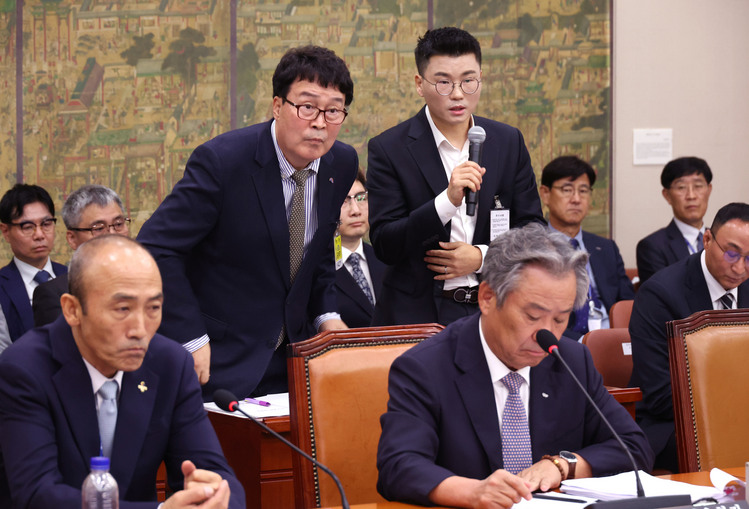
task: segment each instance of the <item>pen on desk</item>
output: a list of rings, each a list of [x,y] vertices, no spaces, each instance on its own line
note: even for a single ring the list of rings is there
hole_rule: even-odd
[[[269,402],[259,400],[252,398],[245,398],[244,401],[248,403],[254,404],[262,406],[267,407],[271,405]]]
[[[580,503],[580,504],[590,502],[587,500],[555,496],[547,494],[537,493],[532,494],[533,498],[548,500],[560,501],[565,502]]]

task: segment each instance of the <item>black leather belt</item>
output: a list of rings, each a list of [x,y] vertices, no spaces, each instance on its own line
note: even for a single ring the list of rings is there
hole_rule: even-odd
[[[460,303],[477,304],[478,300],[478,285],[473,287],[461,287],[449,290],[444,290],[442,293],[442,297],[451,299]]]

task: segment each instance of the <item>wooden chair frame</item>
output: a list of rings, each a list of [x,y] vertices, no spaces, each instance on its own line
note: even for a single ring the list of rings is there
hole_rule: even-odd
[[[705,470],[717,465],[708,465],[704,457],[706,453],[700,443],[699,409],[695,402],[693,387],[693,376],[691,368],[694,361],[690,364],[688,341],[689,336],[706,328],[715,327],[749,326],[749,309],[738,309],[736,310],[711,310],[701,311],[683,319],[667,322],[667,328],[673,403],[679,466],[680,472],[691,472]],[[731,390],[730,383],[726,383],[726,390]],[[726,377],[730,382],[730,373]]]
[[[368,348],[387,347],[402,345],[414,345],[444,329],[438,323],[381,327],[374,327],[323,332],[308,340],[289,345],[288,365],[290,398],[290,419],[292,440],[303,450],[332,470],[339,477],[351,504],[376,502],[384,500],[366,500],[358,499],[356,483],[345,467],[319,459],[319,435],[315,425],[316,410],[313,392],[313,385],[310,381],[310,363],[337,350],[355,348],[362,349],[363,355]],[[296,453],[292,458],[295,483],[295,498],[297,507],[320,507],[324,505],[340,505],[340,499],[336,486],[324,472],[320,472],[312,463]],[[390,362],[402,352],[393,352],[393,358],[388,362],[384,375],[386,388]],[[368,482],[373,483],[365,489],[373,492],[376,476],[376,469]],[[377,438],[369,437],[376,444],[379,437],[379,420],[372,425],[377,428]],[[371,461],[371,468],[375,466],[375,458],[365,458]],[[352,448],[351,455],[363,455]],[[386,391],[382,396],[386,406],[387,396]],[[384,406],[376,412],[385,412]],[[383,354],[386,358],[391,352]],[[341,393],[347,388],[340,388]]]

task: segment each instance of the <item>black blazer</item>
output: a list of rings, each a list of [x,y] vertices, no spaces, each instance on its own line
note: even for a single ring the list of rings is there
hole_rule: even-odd
[[[339,312],[344,322],[350,327],[369,327],[372,321],[373,307],[346,267],[344,266],[336,271],[336,284]],[[366,243],[362,243],[372,282],[376,302],[380,297],[383,277],[386,266],[378,260],[372,247]]]
[[[683,236],[673,219],[666,228],[662,228],[640,240],[636,247],[636,255],[638,275],[642,284],[658,271],[690,255],[689,249]]]
[[[374,324],[380,325],[437,322],[437,302],[444,283],[433,280],[435,273],[428,269],[423,259],[426,250],[438,248],[438,242],[450,240],[450,223],[443,227],[433,204],[434,198],[448,187],[448,182],[424,108],[417,115],[371,139],[368,146],[368,181],[370,220],[370,238],[378,258],[389,266],[384,276],[382,297],[376,304]],[[494,197],[498,196],[503,206],[510,210],[512,227],[521,226],[531,221],[544,223],[539,196],[529,154],[520,131],[514,127],[474,115],[475,124],[486,129],[486,139],[483,146],[482,164],[487,170],[478,196],[477,221],[472,244],[489,244],[490,228],[490,211],[494,205]]]
[[[34,291],[32,305],[34,321],[34,326],[37,327],[51,323],[62,314],[60,302],[60,298],[64,293],[68,292],[68,275],[65,273],[36,287]]]

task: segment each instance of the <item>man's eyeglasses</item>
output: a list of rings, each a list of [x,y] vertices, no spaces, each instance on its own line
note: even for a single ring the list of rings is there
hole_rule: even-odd
[[[482,81],[476,78],[468,78],[457,82],[453,82],[449,80],[443,80],[445,79],[437,80],[434,84],[422,76],[422,79],[428,83],[434,86],[436,91],[439,95],[446,96],[450,95],[453,91],[456,84],[458,84],[461,90],[466,94],[471,95],[477,92],[481,82]]]
[[[123,233],[127,232],[131,221],[129,217],[115,220],[112,224],[107,224],[102,222],[96,223],[92,226],[88,228],[67,228],[71,231],[88,232],[94,237],[102,235],[106,233]]]
[[[708,184],[701,182],[697,182],[692,184],[681,183],[674,185],[672,185],[669,189],[677,194],[686,195],[690,189],[697,194],[701,194],[705,192],[708,188]]]
[[[50,233],[54,230],[57,218],[47,218],[38,223],[31,221],[25,221],[18,223],[6,223],[10,226],[15,226],[19,228],[24,236],[32,237],[38,227],[46,234]]]
[[[563,197],[567,198],[571,198],[576,192],[583,198],[588,197],[591,193],[591,188],[588,186],[581,186],[577,188],[570,184],[559,186],[552,186],[553,189],[559,190]]]
[[[726,250],[719,244],[715,235],[712,235],[712,238],[723,253],[724,260],[730,264],[733,264],[737,262],[742,258],[744,258],[744,262],[747,267],[749,267],[749,255],[743,255],[733,250]]]
[[[336,125],[342,124],[348,113],[346,109],[330,108],[324,110],[310,104],[303,104],[299,105],[292,102],[282,96],[282,100],[287,103],[296,108],[298,117],[303,120],[310,121],[316,120],[322,112],[325,122]]]
[[[343,203],[344,206],[350,206],[353,200],[359,204],[367,202],[368,196],[368,191],[364,191],[355,194],[346,196]]]

